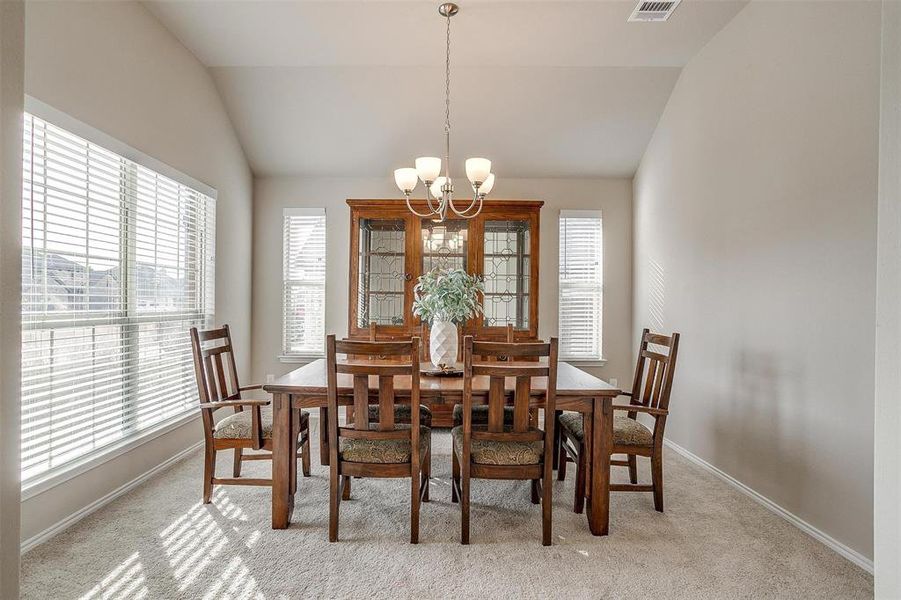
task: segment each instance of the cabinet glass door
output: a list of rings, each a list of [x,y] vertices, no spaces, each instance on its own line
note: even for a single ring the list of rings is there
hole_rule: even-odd
[[[483,327],[504,327],[512,323],[515,329],[529,329],[530,278],[532,257],[530,253],[531,240],[530,222],[526,220],[494,220],[486,219],[484,223],[483,240],[483,271],[485,286]]]
[[[385,219],[359,218],[359,224],[357,306],[357,327],[365,330],[372,322],[381,325],[403,325],[405,317],[405,287],[407,279],[407,271],[405,262],[406,234],[406,221],[402,219]]]

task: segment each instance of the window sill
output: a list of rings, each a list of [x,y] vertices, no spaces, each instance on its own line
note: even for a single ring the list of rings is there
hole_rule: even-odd
[[[279,356],[279,362],[287,364],[307,364],[316,360],[324,358],[324,354],[311,354],[309,355],[283,355]]]
[[[577,367],[602,367],[606,365],[607,361],[605,358],[589,360],[579,359],[570,359],[560,358],[559,360],[567,363]]]
[[[22,484],[21,493],[21,500],[23,501],[38,495],[122,455],[140,446],[193,421],[199,417],[199,411],[193,407],[188,413],[181,415],[152,427],[142,432],[138,436],[118,441],[103,448],[99,452],[74,461],[60,470],[44,475],[40,475]]]

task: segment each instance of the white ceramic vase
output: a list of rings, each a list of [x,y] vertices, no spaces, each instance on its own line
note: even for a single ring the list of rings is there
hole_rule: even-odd
[[[452,367],[456,362],[458,350],[458,334],[456,325],[450,321],[435,321],[431,324],[430,331],[430,355],[431,361],[435,367],[442,368]]]

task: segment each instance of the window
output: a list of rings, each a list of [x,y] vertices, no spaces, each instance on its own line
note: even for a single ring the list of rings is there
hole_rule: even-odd
[[[308,209],[292,208],[284,210],[283,237],[283,353],[285,358],[320,357],[324,355],[325,324],[326,238],[326,218],[324,209]]]
[[[169,422],[197,408],[189,327],[210,325],[214,311],[214,261],[215,199],[28,113],[24,122],[22,291],[22,480],[49,475],[114,443],[137,437],[149,428]]]
[[[602,220],[600,211],[585,211],[563,210],[559,217],[559,330],[561,359],[581,361],[602,361],[603,252],[602,231]]]

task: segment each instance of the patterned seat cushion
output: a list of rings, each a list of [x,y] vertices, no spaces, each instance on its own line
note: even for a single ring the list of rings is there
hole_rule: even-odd
[[[246,406],[243,411],[228,416],[219,421],[215,427],[214,438],[221,439],[250,439],[252,428],[252,409]],[[273,427],[273,415],[271,406],[265,406],[260,409],[261,417],[263,439],[271,439]],[[301,411],[301,429],[307,429],[309,420],[309,412]]]
[[[544,441],[521,442],[472,440],[471,455],[472,462],[487,465],[532,465],[540,463],[544,452]],[[463,426],[457,426],[452,429],[452,434],[456,451],[462,454],[463,434]]]
[[[340,459],[347,462],[392,464],[397,463],[408,463],[411,459],[411,444],[409,440],[374,440],[339,438],[339,445]],[[430,447],[430,429],[426,427],[420,427],[420,460],[423,460]],[[409,429],[409,425],[397,425],[395,429]]]
[[[472,425],[487,425],[488,421],[488,405],[474,405],[472,408]],[[453,423],[454,427],[463,425],[463,404],[456,404],[453,409]],[[504,426],[512,426],[514,417],[514,410],[512,406],[504,406]]]
[[[615,415],[613,424],[614,434],[614,444],[625,446],[653,446],[653,434],[648,428],[636,420],[631,419],[624,415]],[[560,417],[560,425],[579,440],[583,440],[584,436],[582,413],[564,412]]]
[[[394,407],[395,423],[411,425],[411,405],[407,404],[396,404]],[[425,427],[431,427],[432,419],[432,412],[426,405],[420,405],[420,426]],[[368,410],[369,423],[377,423],[379,418],[379,405],[369,405]]]

